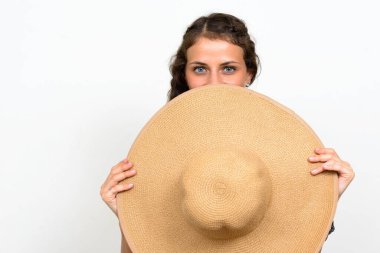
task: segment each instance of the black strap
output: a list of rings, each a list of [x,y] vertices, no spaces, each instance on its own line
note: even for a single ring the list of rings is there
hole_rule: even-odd
[[[329,235],[333,232],[335,231],[334,221],[333,223],[332,221],[332,224],[328,234]]]

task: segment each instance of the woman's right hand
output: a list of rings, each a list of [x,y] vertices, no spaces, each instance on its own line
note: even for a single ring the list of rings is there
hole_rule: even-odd
[[[130,183],[126,184],[118,184],[123,180],[130,177],[135,176],[136,172],[133,168],[132,170],[133,164],[126,158],[114,166],[112,168],[108,176],[104,182],[101,187],[100,194],[104,202],[110,207],[113,212],[117,215],[117,210],[116,195],[120,192],[132,189],[134,185]]]

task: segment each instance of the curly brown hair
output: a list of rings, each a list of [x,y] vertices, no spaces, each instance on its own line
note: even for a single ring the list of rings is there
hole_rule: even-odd
[[[189,89],[185,75],[185,69],[187,62],[187,49],[191,47],[200,37],[205,37],[209,39],[222,39],[241,47],[244,52],[244,59],[248,73],[252,74],[252,78],[248,86],[253,83],[260,65],[260,61],[255,51],[255,44],[249,34],[244,22],[236,17],[228,14],[220,13],[213,13],[207,16],[203,16],[194,21],[187,29],[183,36],[183,40],[175,55],[171,59],[170,68],[170,72],[172,76],[171,82],[171,87],[167,94],[167,99],[169,101]]]

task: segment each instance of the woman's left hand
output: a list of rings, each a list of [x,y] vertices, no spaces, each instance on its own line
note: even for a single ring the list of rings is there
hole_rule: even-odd
[[[313,163],[322,162],[322,165],[311,170],[311,175],[316,175],[324,171],[336,171],[338,174],[338,181],[339,197],[340,197],[354,178],[355,174],[350,164],[340,159],[334,149],[330,148],[316,148],[314,151],[316,155],[311,156],[307,159]]]

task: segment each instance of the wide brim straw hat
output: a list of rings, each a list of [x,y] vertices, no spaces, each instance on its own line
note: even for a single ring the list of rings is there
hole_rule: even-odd
[[[167,103],[150,119],[140,132],[131,147],[128,156],[138,174],[121,182],[124,184],[134,182],[134,189],[117,194],[118,215],[123,234],[133,252],[166,252],[319,252],[327,236],[335,213],[338,193],[336,172],[324,172],[313,177],[309,171],[320,164],[311,164],[307,159],[316,147],[323,147],[322,143],[311,128],[295,113],[272,99],[246,88],[224,84],[214,84],[195,88],[183,93]]]

